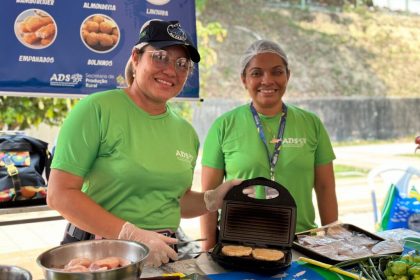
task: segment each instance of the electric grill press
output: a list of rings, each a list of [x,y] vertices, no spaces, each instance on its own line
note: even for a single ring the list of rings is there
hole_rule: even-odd
[[[289,266],[292,259],[291,249],[295,232],[296,220],[296,205],[294,200],[290,193],[281,185],[265,178],[261,177],[244,181],[239,185],[234,187],[225,196],[221,212],[221,216],[219,240],[211,254],[212,258],[221,265],[227,268],[257,272],[262,273],[275,273]],[[280,250],[284,253],[284,258],[278,261],[268,261],[258,260],[252,257],[252,255],[244,257],[235,257],[227,256],[222,253],[222,247],[226,245],[237,245],[248,246],[254,248],[264,248]],[[251,186],[265,186],[273,188],[277,190],[279,194],[277,197],[270,199],[258,199],[252,198],[242,192],[244,189]]]

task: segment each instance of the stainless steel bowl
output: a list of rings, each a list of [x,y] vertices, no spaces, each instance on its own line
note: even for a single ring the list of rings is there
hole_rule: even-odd
[[[149,249],[144,245],[133,241],[117,240],[88,240],[67,244],[53,248],[45,252],[38,256],[37,262],[42,268],[46,280],[107,280],[111,279],[126,280],[134,280],[140,277],[144,264],[145,260],[149,253]],[[63,272],[61,269],[72,259],[82,257],[97,260],[112,256],[124,258],[130,261],[130,265],[115,269],[106,271],[77,273],[71,272]]]
[[[30,272],[25,269],[21,268],[22,267],[4,265],[0,265],[0,279],[3,280],[32,280],[32,276]]]

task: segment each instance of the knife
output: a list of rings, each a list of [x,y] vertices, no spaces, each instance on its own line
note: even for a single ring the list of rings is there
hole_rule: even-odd
[[[200,251],[196,252],[186,252],[183,254],[181,255],[199,255],[204,253],[208,253],[208,251]]]

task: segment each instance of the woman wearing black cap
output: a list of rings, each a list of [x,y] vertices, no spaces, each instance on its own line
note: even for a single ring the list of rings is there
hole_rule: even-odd
[[[199,193],[190,190],[199,144],[197,135],[190,124],[173,112],[167,101],[179,94],[192,70],[193,62],[199,63],[200,55],[187,34],[176,21],[151,20],[145,23],[141,29],[139,41],[133,49],[126,68],[126,79],[129,86],[125,89],[117,89],[93,94],[80,101],[71,112],[61,128],[53,160],[47,199],[48,205],[62,214],[70,223],[67,227],[63,243],[96,238],[105,238],[133,240],[146,244],[152,250],[147,262],[155,267],[177,258],[177,253],[167,244],[175,244],[177,240],[159,233],[165,233],[169,235],[178,228],[181,217],[195,217],[218,209],[226,192],[240,181],[233,181],[223,184],[215,192]]]

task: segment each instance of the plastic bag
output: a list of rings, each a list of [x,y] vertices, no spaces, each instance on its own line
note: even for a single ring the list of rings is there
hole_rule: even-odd
[[[379,222],[378,229],[381,230],[386,230],[400,228],[405,228],[420,232],[420,194],[418,193],[416,188],[412,186],[408,193],[400,191],[402,190],[395,185],[393,183],[387,193],[382,212],[382,216]]]

